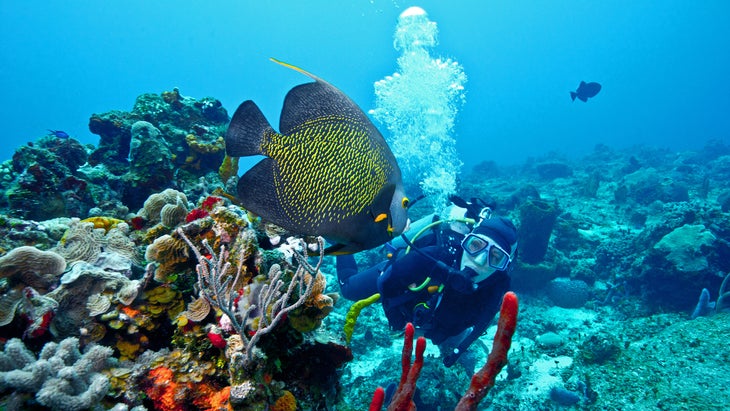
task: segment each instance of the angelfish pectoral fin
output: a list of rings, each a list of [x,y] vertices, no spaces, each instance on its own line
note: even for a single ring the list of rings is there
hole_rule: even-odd
[[[390,237],[394,236],[393,235],[394,229],[390,221],[390,219],[387,213],[380,213],[382,214],[375,215],[373,216],[373,220],[375,223],[379,223],[383,221],[388,220],[387,232]]]
[[[381,213],[374,217],[374,222],[378,223],[388,218],[388,215],[385,213]]]

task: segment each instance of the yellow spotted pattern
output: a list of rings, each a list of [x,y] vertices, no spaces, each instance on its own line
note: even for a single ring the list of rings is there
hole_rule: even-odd
[[[277,196],[286,215],[292,222],[301,226],[315,228],[325,221],[340,223],[347,217],[362,212],[373,200],[386,183],[394,171],[381,146],[374,146],[367,124],[352,118],[337,116],[328,116],[313,119],[296,126],[288,136],[272,132],[265,136],[262,146],[263,153],[276,161],[279,170],[274,170],[274,184]],[[375,210],[378,214],[389,210]]]

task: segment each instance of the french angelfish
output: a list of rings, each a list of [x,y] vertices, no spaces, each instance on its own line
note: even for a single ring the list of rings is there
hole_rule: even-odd
[[[601,85],[596,82],[592,82],[586,83],[585,81],[581,81],[580,85],[575,92],[570,92],[571,98],[573,102],[576,97],[583,102],[587,102],[587,99],[595,96],[601,89]]]
[[[325,81],[297,67],[271,58],[274,62],[307,75],[316,81],[295,86],[286,95],[280,118],[279,133],[275,131],[255,103],[250,100],[244,101],[234,113],[225,138],[227,155],[231,157],[262,155],[267,156],[240,177],[237,188],[238,199],[245,208],[266,220],[296,234],[322,236],[333,244],[325,251],[330,254],[346,254],[376,247],[401,234],[406,225],[408,200],[404,194],[401,173],[395,158],[381,134],[357,105],[341,91]]]

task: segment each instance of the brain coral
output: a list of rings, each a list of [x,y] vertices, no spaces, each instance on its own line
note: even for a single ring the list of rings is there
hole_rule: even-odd
[[[59,243],[55,250],[69,262],[81,261],[94,262],[100,253],[104,242],[105,229],[101,228],[96,228],[93,222],[82,222],[77,219],[73,219],[68,229]]]
[[[0,278],[9,278],[13,281],[27,285],[39,290],[45,290],[56,284],[57,280],[66,268],[66,260],[60,255],[51,251],[42,251],[34,247],[28,246],[22,246],[12,250],[2,257],[0,257]]]
[[[160,282],[165,282],[168,275],[173,273],[177,265],[188,261],[189,257],[188,247],[184,242],[169,235],[164,235],[159,237],[151,244],[147,246],[145,257],[146,261],[155,262],[159,265],[155,271],[155,279]]]
[[[179,199],[183,204],[187,204],[188,200],[184,193],[178,191],[173,189],[166,189],[162,192],[150,195],[144,203],[143,209],[138,213],[150,221],[155,222],[159,222],[161,218],[161,212],[164,206],[168,204],[177,205]]]
[[[175,204],[165,204],[162,208],[160,212],[160,221],[164,226],[172,228],[185,221],[188,211],[186,203],[181,197],[177,197]]]

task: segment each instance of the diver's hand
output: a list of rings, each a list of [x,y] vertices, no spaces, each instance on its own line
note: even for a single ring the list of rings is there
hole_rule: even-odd
[[[443,357],[443,363],[447,368],[453,366],[456,362],[458,359],[460,355],[460,351],[456,347],[451,353]]]
[[[458,271],[454,270],[449,271],[446,282],[448,286],[461,293],[466,294],[471,294],[476,290],[477,286],[473,282],[470,276],[464,271],[468,270],[466,269],[462,271]]]

